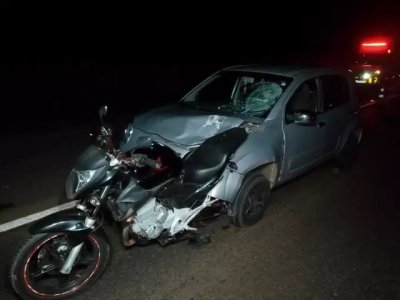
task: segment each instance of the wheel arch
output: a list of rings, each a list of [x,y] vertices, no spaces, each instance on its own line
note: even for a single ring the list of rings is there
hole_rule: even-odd
[[[278,177],[279,171],[279,164],[274,161],[269,161],[251,169],[246,170],[244,174],[234,171],[232,171],[227,168],[224,173],[222,179],[209,193],[210,196],[229,202],[233,202],[242,184],[248,177],[254,173],[258,173],[264,176],[268,180],[271,189],[275,186]]]
[[[340,145],[338,152],[339,154],[345,146],[347,142],[352,135],[357,139],[357,143],[359,144],[361,142],[363,134],[363,129],[361,125],[360,124],[356,124],[356,125],[349,127],[343,135],[343,138]]]

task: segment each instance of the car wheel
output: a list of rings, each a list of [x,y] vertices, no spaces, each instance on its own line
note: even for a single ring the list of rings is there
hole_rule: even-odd
[[[261,219],[269,203],[271,193],[269,181],[262,175],[258,173],[253,173],[245,178],[234,201],[230,205],[228,214],[230,223],[239,227],[243,227],[253,225]]]

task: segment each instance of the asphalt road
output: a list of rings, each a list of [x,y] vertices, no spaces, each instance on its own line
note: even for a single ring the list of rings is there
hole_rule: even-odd
[[[115,251],[109,268],[101,279],[85,293],[75,299],[278,299],[400,299],[400,210],[399,175],[400,115],[392,115],[390,122],[368,114],[364,117],[368,130],[361,147],[359,156],[353,167],[347,170],[337,170],[329,163],[274,191],[272,201],[264,219],[254,226],[242,229],[231,227],[223,230],[226,220],[222,217],[210,227],[212,243],[201,248],[194,248],[183,242],[163,248],[157,244],[125,250],[113,238]],[[0,234],[1,255],[0,266],[3,270],[14,248],[26,232],[22,228]],[[15,299],[1,284],[0,291],[1,299]]]

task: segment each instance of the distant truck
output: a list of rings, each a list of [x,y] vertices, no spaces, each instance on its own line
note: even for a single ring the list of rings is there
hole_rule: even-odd
[[[399,58],[394,51],[394,39],[387,37],[374,37],[364,39],[360,42],[358,56],[353,65],[349,70],[353,75],[359,94],[360,100],[362,104],[371,101],[375,101],[387,98],[393,94],[398,93],[400,84],[400,71]]]

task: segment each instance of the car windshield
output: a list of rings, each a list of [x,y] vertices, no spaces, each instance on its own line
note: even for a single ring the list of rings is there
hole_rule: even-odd
[[[221,72],[217,74],[203,85],[193,91],[184,98],[183,102],[188,105],[201,109],[233,114],[240,114],[261,117],[266,117],[289,84],[292,80],[291,78],[277,75],[258,73],[232,72]]]

